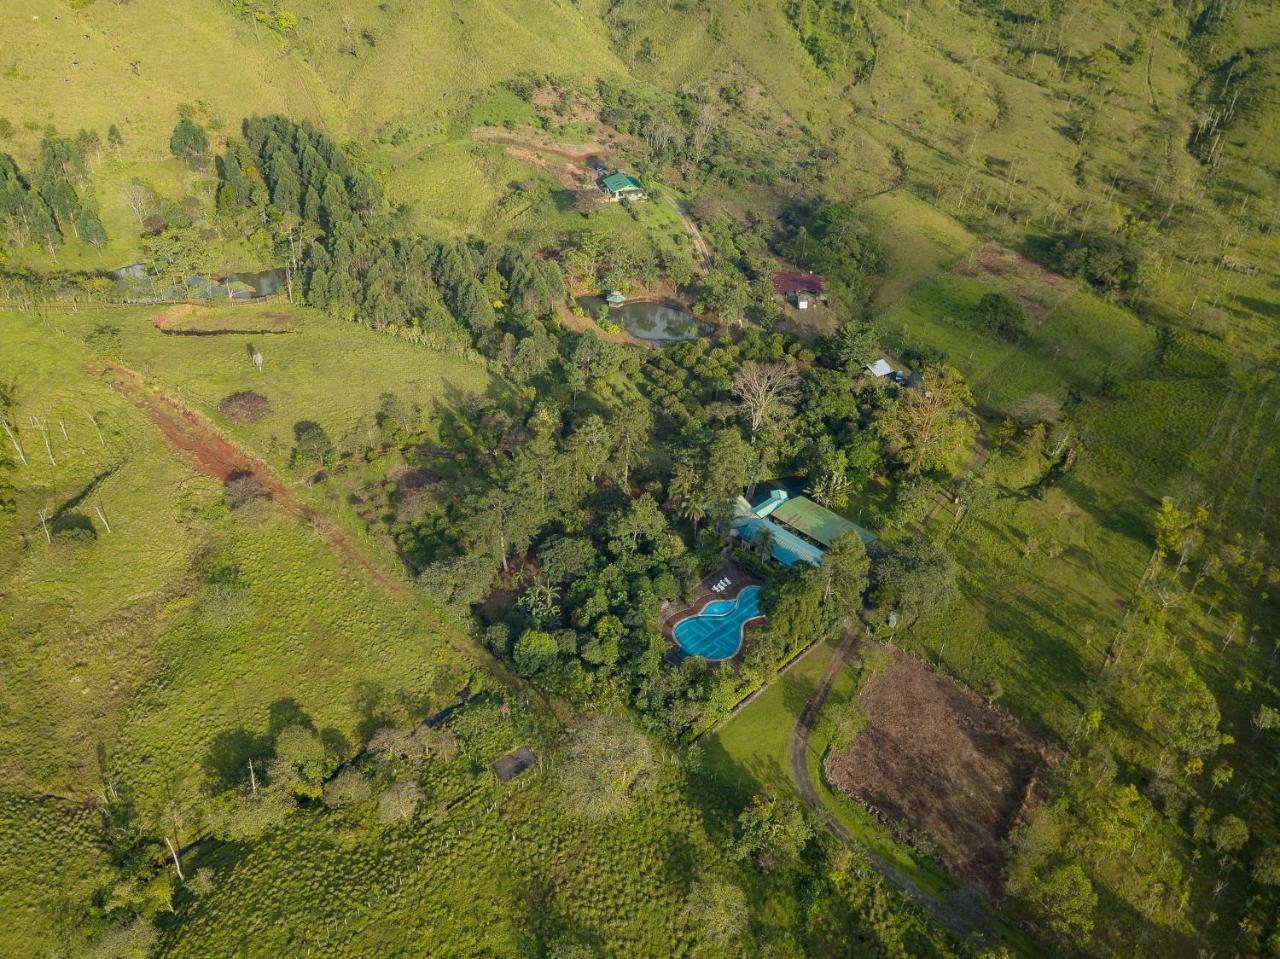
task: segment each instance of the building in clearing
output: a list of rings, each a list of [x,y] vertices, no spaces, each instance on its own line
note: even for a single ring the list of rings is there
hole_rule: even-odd
[[[617,171],[604,177],[601,181],[601,185],[609,194],[611,200],[618,201],[625,199],[640,200],[645,198],[645,193],[638,179],[628,174]]]
[[[894,367],[882,358],[878,358],[873,363],[866,365],[866,369],[873,377],[882,378],[888,376],[894,373]]]
[[[774,274],[772,278],[772,283],[774,291],[782,296],[793,297],[798,294],[809,294],[813,296],[821,296],[825,294],[825,279],[823,275],[813,273],[797,271],[781,271]]]

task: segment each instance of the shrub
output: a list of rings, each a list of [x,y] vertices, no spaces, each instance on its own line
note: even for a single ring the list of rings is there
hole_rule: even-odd
[[[254,499],[266,495],[258,479],[251,473],[242,471],[234,474],[227,479],[225,489],[227,502],[230,508],[234,509]]]
[[[60,514],[49,523],[50,532],[55,540],[67,542],[85,542],[96,539],[97,535],[95,526],[88,516],[76,511],[68,511]]]
[[[402,781],[395,783],[382,793],[378,800],[379,818],[384,824],[410,818],[422,796],[416,782]]]
[[[571,731],[562,752],[559,778],[567,809],[573,814],[589,819],[600,819],[623,814],[629,809],[634,796],[652,787],[657,760],[648,739],[624,718],[615,716],[596,716],[582,721]]]
[[[192,169],[200,169],[206,165],[209,142],[206,132],[200,124],[187,117],[182,117],[175,126],[170,141],[170,149],[173,155],[181,159]]]
[[[348,767],[323,786],[322,801],[331,809],[362,803],[368,800],[373,793],[366,778],[354,768]]]
[[[1010,343],[1016,342],[1026,333],[1027,317],[1021,304],[1015,297],[1003,292],[991,292],[982,296],[976,307],[976,315],[983,328],[995,337]]]
[[[219,410],[225,415],[235,420],[243,422],[256,422],[262,419],[270,412],[267,398],[255,392],[249,391],[237,391],[224,398],[219,405]]]
[[[291,464],[295,466],[310,464],[325,466],[331,465],[336,456],[336,448],[321,425],[311,420],[298,421],[294,426],[295,444],[291,454]]]

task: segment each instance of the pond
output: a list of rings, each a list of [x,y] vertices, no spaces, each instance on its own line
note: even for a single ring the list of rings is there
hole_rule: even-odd
[[[202,299],[227,298],[240,300],[255,299],[272,295],[284,288],[287,272],[282,268],[253,272],[231,273],[222,278],[200,275],[188,278],[181,289],[159,286],[152,281],[142,264],[134,264],[114,271],[111,275],[123,293],[132,300]]]
[[[656,342],[690,340],[709,335],[714,328],[699,321],[691,314],[672,306],[652,301],[630,301],[619,307],[608,308],[608,319],[620,325],[630,333],[640,339]],[[598,297],[581,297],[577,302],[591,317],[600,317],[602,308],[607,308],[604,300]]]

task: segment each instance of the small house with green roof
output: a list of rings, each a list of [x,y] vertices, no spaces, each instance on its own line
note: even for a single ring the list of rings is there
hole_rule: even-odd
[[[640,200],[645,198],[645,193],[638,179],[628,174],[619,171],[615,171],[601,179],[601,186],[609,193],[611,201],[619,201],[625,199]]]

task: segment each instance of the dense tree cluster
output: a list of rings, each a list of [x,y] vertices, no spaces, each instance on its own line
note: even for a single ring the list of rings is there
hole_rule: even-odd
[[[542,344],[520,342],[543,331],[541,321],[566,291],[557,263],[516,247],[501,249],[461,243],[444,243],[399,229],[395,216],[385,208],[378,183],[352,160],[347,152],[313,127],[274,116],[250,118],[243,126],[243,139],[232,140],[218,161],[218,206],[225,215],[255,218],[277,232],[290,267],[301,272],[307,301],[318,307],[453,353],[475,346],[491,357],[501,354],[510,336],[508,365],[521,356],[524,373],[537,375]]]
[[[9,244],[15,246],[40,246],[52,251],[65,240],[80,241],[100,248],[108,239],[99,217],[97,205],[90,191],[89,154],[100,146],[98,134],[84,130],[76,139],[47,134],[41,142],[39,160],[33,176],[26,178],[10,155],[0,153],[0,226]]]

